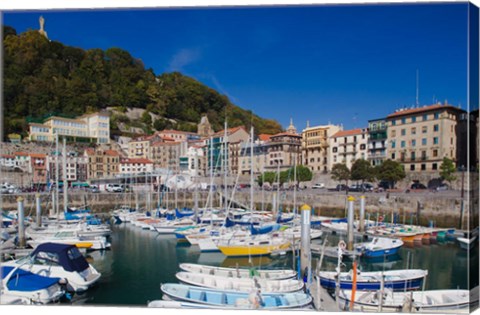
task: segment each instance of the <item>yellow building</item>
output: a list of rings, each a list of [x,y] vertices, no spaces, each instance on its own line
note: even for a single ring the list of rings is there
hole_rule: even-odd
[[[314,172],[325,172],[330,171],[331,161],[329,161],[329,138],[343,128],[339,126],[329,124],[325,125],[312,127],[307,126],[307,128],[302,131],[302,163],[310,168]]]
[[[44,120],[43,123],[29,123],[29,141],[46,141],[50,142],[55,141],[55,134],[57,134],[61,137],[66,137],[68,141],[81,142],[100,143],[98,144],[110,143],[110,120],[108,112],[100,112],[92,114],[84,115],[74,119],[55,116],[52,116]]]

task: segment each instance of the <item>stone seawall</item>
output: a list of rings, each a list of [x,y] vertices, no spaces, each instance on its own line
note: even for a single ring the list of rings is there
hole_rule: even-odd
[[[367,216],[374,220],[382,216],[384,221],[391,222],[394,213],[397,222],[418,224],[427,226],[431,223],[440,227],[453,227],[460,228],[460,217],[462,205],[462,199],[459,191],[449,191],[445,192],[415,192],[365,193],[365,200]],[[131,193],[92,193],[79,191],[69,193],[69,206],[74,207],[81,207],[87,204],[96,213],[106,213],[125,204],[134,207],[137,203],[140,208],[155,208],[159,202],[159,194],[153,193],[149,199],[147,192]],[[297,193],[297,208],[302,204],[309,204],[317,215],[333,217],[346,217],[347,195],[341,192],[313,191],[302,191]],[[293,208],[294,195],[292,191],[280,192],[265,191],[267,192],[256,191],[254,195],[254,202],[257,210],[263,209],[271,211],[273,199],[280,200],[281,211],[290,212]],[[30,193],[15,195],[2,195],[2,210],[15,210],[17,206],[17,196],[23,196],[26,215],[35,215],[35,193]],[[178,192],[175,203],[175,193],[171,192],[162,196],[160,202],[164,207],[168,201],[168,208],[193,207],[194,200],[193,192]],[[478,220],[478,210],[471,215],[469,209],[478,209],[478,198],[468,201],[469,194],[465,194],[465,200],[463,206],[463,219],[462,228],[466,228],[468,219]],[[241,204],[250,206],[250,194],[248,190],[236,191],[234,199]],[[51,195],[41,194],[42,212],[47,215],[52,208],[52,200]],[[207,207],[208,192],[200,192],[198,196],[198,207]],[[360,207],[360,193],[350,193],[355,199],[354,206],[357,217]],[[212,205],[219,206],[221,197],[216,193]],[[63,195],[59,195],[59,209],[63,212]],[[239,206],[232,203],[232,207]]]

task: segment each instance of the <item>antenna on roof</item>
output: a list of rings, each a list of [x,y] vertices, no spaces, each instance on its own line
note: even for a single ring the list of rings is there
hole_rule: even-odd
[[[419,105],[419,71],[417,68],[416,73],[416,107],[420,106]]]

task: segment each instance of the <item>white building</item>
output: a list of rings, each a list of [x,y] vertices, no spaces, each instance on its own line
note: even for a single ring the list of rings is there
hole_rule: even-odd
[[[330,171],[334,164],[343,163],[350,169],[356,159],[363,159],[367,160],[368,156],[368,133],[367,129],[356,129],[339,131],[330,137],[329,150],[329,154],[331,158],[327,159],[332,162],[329,166]]]
[[[151,173],[153,170],[153,163],[151,160],[143,158],[127,158],[123,159],[120,159],[120,164],[119,171],[120,175],[138,175],[141,173]]]
[[[110,142],[110,120],[108,112],[100,112],[96,113],[85,115],[73,119],[55,116],[51,116],[41,123],[29,123],[29,140],[34,141],[46,141],[50,142],[55,141],[55,134],[57,134],[61,137],[66,137],[68,141],[77,142],[82,142],[99,143],[101,144]]]

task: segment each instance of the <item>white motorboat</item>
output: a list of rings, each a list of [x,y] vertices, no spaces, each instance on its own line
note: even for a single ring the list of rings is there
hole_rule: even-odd
[[[26,270],[27,266],[17,265],[19,266],[1,266],[0,274],[2,277],[2,281],[0,299],[4,305],[3,296],[4,294],[11,299],[7,299],[12,303],[18,303],[20,299],[20,304],[24,304],[28,300],[27,304],[45,304],[58,301],[65,293],[60,284],[61,278],[44,276],[36,274]]]
[[[218,267],[206,265],[186,263],[182,263],[178,266],[184,271],[193,273],[206,274],[224,277],[241,278],[248,278],[254,275],[262,279],[277,280],[290,279],[295,278],[297,274],[296,271],[287,269],[283,270],[257,270],[237,268]]]
[[[96,269],[87,262],[85,258],[74,245],[70,245],[54,243],[42,243],[29,255],[20,259],[16,260],[2,262],[2,266],[9,267],[17,267],[21,266],[27,270],[33,273],[48,277],[53,277],[67,280],[67,290],[77,292],[84,291],[91,287],[100,279],[101,275]]]
[[[178,280],[186,284],[196,286],[222,290],[227,290],[245,292],[249,292],[256,288],[260,288],[263,293],[280,293],[297,292],[302,290],[304,286],[304,282],[294,279],[275,280],[258,278],[255,276],[252,278],[244,278],[222,277],[223,276],[186,272],[178,272],[176,276]]]
[[[111,244],[107,241],[106,237],[101,236],[91,237],[80,237],[73,231],[61,231],[50,237],[38,237],[34,239],[27,241],[27,244],[33,248],[35,248],[39,245],[45,243],[52,243],[69,244],[74,245],[80,248],[85,248],[91,250],[102,250],[110,248]]]
[[[431,311],[442,312],[446,310],[454,310],[459,313],[469,313],[470,294],[469,290],[433,290],[405,292],[394,292],[390,290],[384,290],[383,296],[377,291],[358,291],[355,295],[353,309],[359,311],[370,312],[379,310],[379,297],[382,296],[382,312],[420,312]],[[352,291],[346,290],[340,290],[339,297],[341,304],[349,307],[351,303]]]

